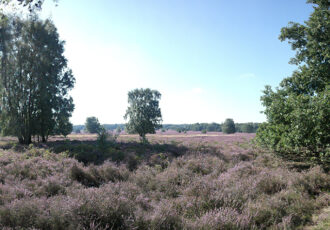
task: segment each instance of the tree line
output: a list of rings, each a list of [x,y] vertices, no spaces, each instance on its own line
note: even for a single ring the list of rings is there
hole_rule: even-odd
[[[223,130],[224,123],[221,124],[212,122],[214,123],[205,123],[183,124],[162,124],[162,127],[157,130],[161,131],[174,130],[180,133],[190,131],[222,132]],[[86,121],[85,125],[73,125],[73,133],[80,133],[84,132],[97,133],[100,127],[104,127],[108,131],[125,130],[125,124],[100,124],[96,117],[88,117]],[[249,123],[234,123],[235,131],[233,132],[244,133],[256,133],[260,123],[247,122]],[[94,123],[93,127],[99,127],[97,128],[87,128],[89,123]]]

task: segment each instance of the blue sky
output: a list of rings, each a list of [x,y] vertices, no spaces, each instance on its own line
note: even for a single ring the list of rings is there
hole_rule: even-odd
[[[127,92],[135,88],[148,88],[156,89],[162,93],[161,106],[164,123],[222,122],[227,118],[233,118],[235,122],[261,122],[266,120],[260,112],[263,108],[260,102],[260,96],[265,85],[277,86],[283,78],[289,76],[296,67],[287,63],[294,54],[287,43],[278,41],[280,29],[287,25],[289,21],[304,22],[312,11],[312,6],[303,0],[226,0],[163,0],[115,0],[60,0],[57,8],[48,0],[42,12],[43,17],[51,17],[58,29],[61,39],[66,41],[66,56],[76,78],[76,84],[72,94],[76,107],[71,120],[75,124],[83,124],[88,116],[97,116],[101,123],[124,123],[123,116],[127,107]]]

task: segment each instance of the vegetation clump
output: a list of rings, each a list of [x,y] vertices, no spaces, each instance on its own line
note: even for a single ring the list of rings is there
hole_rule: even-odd
[[[330,101],[329,79],[330,67],[329,55],[330,51],[329,10],[330,5],[329,1],[317,0],[310,0],[309,3],[315,4],[314,11],[304,25],[297,23],[290,23],[288,27],[281,28],[280,41],[288,40],[291,45],[292,49],[296,51],[295,57],[291,59],[290,63],[298,66],[297,70],[293,72],[292,76],[283,79],[278,88],[274,91],[270,86],[266,86],[261,100],[265,108],[264,112],[267,118],[267,122],[261,125],[257,133],[257,140],[263,146],[284,155],[298,159],[313,161],[325,165],[329,165],[330,153],[329,151],[330,129],[329,105]]]
[[[0,122],[2,134],[16,136],[20,143],[29,144],[32,142],[32,136],[37,136],[42,142],[46,142],[50,135],[61,134],[65,136],[69,134],[72,129],[72,124],[68,121],[74,109],[74,104],[69,92],[73,87],[75,82],[71,69],[67,68],[67,60],[64,56],[64,42],[59,39],[59,35],[55,26],[51,20],[42,20],[35,16],[25,20],[19,17],[8,15],[3,15],[1,12],[0,17],[1,30],[0,31],[0,83],[1,87],[0,94],[1,105]]]
[[[192,147],[195,140],[191,140],[191,144],[185,144],[189,150],[183,155],[175,157],[166,154],[172,146],[163,146],[164,153],[154,154],[149,159],[131,155],[120,163],[106,161],[99,165],[79,163],[76,159],[68,157],[68,154],[56,154],[44,149],[31,146],[23,152],[17,152],[13,149],[0,151],[0,229],[106,229],[111,226],[117,229],[205,229],[292,229],[300,227],[311,222],[313,215],[317,210],[330,205],[329,189],[330,177],[318,166],[299,172],[286,166],[287,162],[270,154],[251,153],[247,151],[247,145],[236,145],[234,141],[218,145],[223,151],[224,155],[212,153],[212,147],[205,145],[203,149]],[[226,147],[231,151],[225,152]],[[139,164],[133,163],[140,160]],[[240,155],[247,157],[236,157]]]
[[[139,134],[142,142],[145,143],[147,142],[146,135],[148,133],[154,134],[157,129],[161,128],[162,117],[160,108],[159,107],[159,101],[162,95],[158,91],[149,89],[136,89],[128,93],[128,100],[129,106],[124,117],[125,119],[129,119],[128,123],[126,124],[126,128],[129,133],[135,133]]]
[[[222,126],[222,132],[226,134],[232,134],[236,132],[235,124],[233,120],[234,119],[228,119],[230,118],[226,119],[223,125]]]
[[[85,128],[87,132],[92,133],[92,134],[99,133],[101,131],[102,127],[100,123],[96,117],[89,117],[87,118],[86,119]]]

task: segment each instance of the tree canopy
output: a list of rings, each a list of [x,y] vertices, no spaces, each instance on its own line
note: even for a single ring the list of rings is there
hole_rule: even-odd
[[[142,141],[146,141],[146,133],[155,133],[156,129],[161,127],[162,118],[161,111],[159,107],[159,101],[162,95],[158,91],[147,88],[148,89],[137,89],[133,90],[128,93],[128,101],[129,105],[126,111],[124,118],[129,120],[127,124],[126,123],[126,128],[129,133],[136,133],[140,135]]]
[[[292,154],[310,157],[315,160],[322,161],[329,159],[330,127],[329,75],[330,71],[330,22],[329,17],[330,13],[329,9],[330,3],[328,0],[309,0],[308,3],[314,3],[314,11],[303,25],[298,23],[290,22],[287,27],[282,28],[279,38],[282,41],[287,40],[296,54],[290,61],[290,63],[298,66],[291,76],[283,79],[279,86],[274,91],[270,86],[266,86],[264,94],[261,98],[262,103],[265,107],[265,114],[267,118],[267,123],[262,124],[257,133],[257,139],[260,144],[281,153]]]
[[[5,5],[5,6],[9,4],[10,3],[16,3],[24,7],[29,8],[27,9],[31,12],[34,12],[41,9],[43,4],[45,0],[0,0],[0,4]],[[57,0],[51,0],[56,3],[59,1]]]
[[[36,16],[26,19],[10,16],[6,16],[1,22],[0,37],[0,58],[1,62],[0,71],[0,96],[1,100],[0,109],[0,120],[3,134],[17,136],[20,142],[27,144],[31,142],[31,136],[40,136],[42,141],[46,141],[49,135],[60,134],[66,135],[71,132],[72,126],[69,121],[74,107],[73,101],[68,93],[73,88],[75,81],[72,72],[67,66],[67,60],[64,56],[64,42],[60,40],[57,30],[51,20],[40,20]]]
[[[252,133],[254,132],[254,128],[253,123],[244,123],[241,127],[241,131],[244,133]]]
[[[228,118],[228,120],[227,118],[222,126],[222,129],[223,133],[230,134],[237,132],[236,131],[235,124],[233,120],[233,119]]]
[[[95,117],[88,117],[86,120],[85,126],[86,130],[90,133],[98,133],[100,132],[102,127],[101,128],[101,124],[100,124],[98,119]]]

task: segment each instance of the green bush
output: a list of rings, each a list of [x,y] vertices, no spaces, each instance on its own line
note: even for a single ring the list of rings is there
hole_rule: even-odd
[[[231,134],[236,132],[235,124],[233,120],[234,119],[228,119],[230,118],[226,119],[223,125],[222,126],[222,132],[227,134]]]
[[[290,63],[298,66],[298,69],[289,77],[283,79],[279,86],[274,90],[269,86],[265,86],[264,95],[260,98],[265,109],[264,113],[267,118],[267,123],[263,124],[258,130],[257,135],[257,140],[259,144],[286,156],[299,158],[304,161],[310,161],[322,164],[329,169],[330,159],[329,147],[330,133],[330,87],[329,75],[330,69],[329,55],[330,50],[328,45],[330,41],[329,20],[329,1],[315,1],[308,1],[308,3],[315,3],[314,11],[304,25],[292,22],[286,27],[282,28],[280,38],[281,41],[288,40],[292,47],[296,52],[295,57],[291,59]]]

